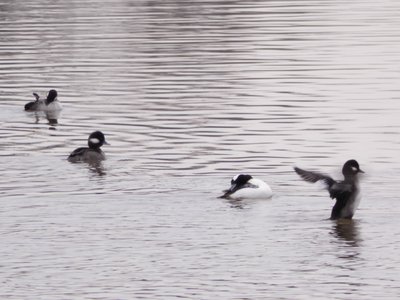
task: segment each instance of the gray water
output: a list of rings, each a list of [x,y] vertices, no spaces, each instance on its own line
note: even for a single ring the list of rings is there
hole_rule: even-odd
[[[0,148],[1,164],[0,179],[0,299],[377,299],[398,299],[400,295],[400,206],[398,197],[400,106],[400,2],[396,0],[319,1],[315,0],[264,1],[102,0],[90,1],[2,0],[0,4]],[[342,163],[354,157],[366,172],[362,182],[363,200],[352,222],[327,220],[333,203],[321,187],[304,182],[291,170],[294,165],[327,173],[339,179]],[[267,181],[275,193],[271,200],[232,202],[217,198],[229,185],[231,176],[242,171]],[[108,159],[100,166],[67,163],[66,158],[73,149],[85,145],[89,132],[102,129],[111,145],[103,147]],[[32,91],[45,95],[50,88],[57,89],[63,110],[56,124],[44,115],[23,112],[23,104],[33,100]]]

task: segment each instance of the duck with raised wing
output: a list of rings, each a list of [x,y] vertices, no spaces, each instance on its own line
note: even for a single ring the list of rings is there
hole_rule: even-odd
[[[295,171],[303,180],[313,183],[320,181],[324,183],[325,187],[328,191],[332,199],[336,199],[336,202],[332,209],[330,219],[334,220],[339,219],[352,219],[361,199],[359,181],[359,173],[364,173],[360,168],[358,162],[352,158],[343,165],[342,172],[345,180],[340,181],[336,181],[329,176],[318,172],[304,170],[294,166]]]

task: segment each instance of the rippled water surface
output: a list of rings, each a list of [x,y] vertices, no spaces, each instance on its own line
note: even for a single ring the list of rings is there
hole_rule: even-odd
[[[0,299],[378,299],[398,299],[400,295],[400,206],[397,192],[400,169],[399,155],[400,103],[400,2],[395,0],[324,1],[310,0],[269,1],[100,0],[96,1],[0,0],[0,176],[0,240],[2,245],[0,265]],[[356,158],[366,172],[362,182],[363,199],[353,221],[328,221],[332,202],[322,188],[302,182],[292,170],[294,165],[322,171],[340,179],[341,165],[349,158]],[[240,172],[246,172],[268,181],[275,194],[271,200],[232,202],[217,198],[229,185],[231,177]],[[67,163],[66,158],[73,149],[85,145],[89,132],[102,129],[111,145],[103,147],[108,158],[100,167]],[[23,104],[33,100],[32,91],[44,95],[52,88],[57,89],[63,109],[55,124],[47,115],[23,112]]]

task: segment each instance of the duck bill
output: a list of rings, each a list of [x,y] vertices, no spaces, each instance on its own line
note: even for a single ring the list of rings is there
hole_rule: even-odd
[[[106,141],[104,141],[104,144],[107,145],[112,145]]]
[[[358,172],[361,173],[365,173],[363,170],[359,169]]]

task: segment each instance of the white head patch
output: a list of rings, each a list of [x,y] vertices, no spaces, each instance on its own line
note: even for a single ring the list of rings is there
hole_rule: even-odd
[[[241,175],[239,174],[235,175],[232,179],[234,181],[238,180],[236,179]]]
[[[90,138],[89,141],[90,143],[95,144],[99,144],[100,142],[100,140],[96,138]]]
[[[358,169],[356,167],[352,166],[351,168],[355,173]]]

